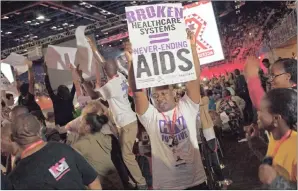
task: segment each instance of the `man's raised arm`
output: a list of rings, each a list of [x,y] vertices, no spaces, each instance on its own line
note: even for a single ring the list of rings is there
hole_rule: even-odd
[[[138,115],[143,115],[147,110],[149,106],[149,103],[145,90],[137,90],[136,87],[135,79],[132,61],[131,48],[130,48],[131,46],[129,42],[128,41],[125,45],[125,54],[128,64],[129,68],[128,69],[128,79],[129,85],[132,91],[134,96],[135,106],[135,110]]]
[[[190,81],[186,83],[186,88],[187,94],[192,101],[197,104],[201,103],[200,102],[200,64],[197,52],[196,44],[196,40],[194,34],[190,31],[188,31],[188,37],[190,41],[192,52],[194,64],[196,74],[197,78],[196,80]]]

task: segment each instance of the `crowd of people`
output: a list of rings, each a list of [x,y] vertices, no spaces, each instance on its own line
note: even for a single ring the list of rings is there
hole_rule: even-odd
[[[225,52],[225,57],[230,61],[240,62],[244,62],[249,55],[257,51],[264,40],[268,41],[268,36],[266,36],[269,32],[285,15],[292,10],[287,8],[287,2],[274,2],[277,4],[279,3],[280,5],[274,8],[269,6],[264,2],[255,2],[255,7],[248,9],[245,5],[240,14],[235,17],[231,17],[232,13],[219,19],[220,29],[223,49]],[[229,24],[224,20],[229,19]]]
[[[217,189],[227,189],[232,182],[223,172],[221,162],[218,158],[220,142],[224,130],[232,134],[238,142],[243,142],[252,137],[259,136],[260,129],[264,129],[268,136],[268,150],[260,166],[258,174],[260,180],[267,189],[297,189],[297,60],[290,58],[284,58],[271,63],[266,58],[262,62],[269,71],[266,75],[260,68],[260,60],[251,56],[247,57],[244,71],[236,70],[223,76],[204,81],[200,80],[200,66],[194,34],[188,31],[188,38],[190,42],[197,79],[183,84],[175,85],[168,85],[146,89],[137,89],[133,69],[132,48],[129,40],[123,43],[128,69],[128,76],[120,74],[116,60],[107,60],[99,53],[95,44],[88,39],[96,64],[96,79],[95,86],[84,78],[80,65],[75,68],[70,66],[73,76],[73,85],[71,92],[66,85],[60,85],[56,92],[52,89],[46,63],[44,63],[44,75],[45,86],[53,105],[53,112],[43,113],[35,98],[33,66],[34,62],[27,59],[25,63],[28,67],[28,83],[16,84],[19,91],[18,101],[14,104],[14,96],[3,91],[1,105],[1,183],[2,189],[105,189],[175,189],[205,190],[210,189],[210,173],[214,172]],[[151,183],[135,157],[141,153],[134,151],[139,142],[148,141],[141,131],[148,135],[150,148],[149,154]],[[82,97],[89,97],[88,102],[80,104],[79,113],[72,103],[76,95],[78,100]],[[103,82],[99,71],[102,66],[108,80]]]

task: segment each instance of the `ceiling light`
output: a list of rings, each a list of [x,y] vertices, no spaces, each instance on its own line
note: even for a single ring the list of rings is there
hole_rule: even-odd
[[[27,24],[31,23],[31,21],[29,20],[24,23]]]
[[[72,24],[70,25],[69,26],[69,27],[73,27],[75,25]]]
[[[58,28],[59,31],[64,29],[62,28]]]
[[[19,15],[21,13],[19,12],[15,12],[16,15]]]
[[[36,102],[40,101],[38,100],[40,99],[36,99]]]
[[[38,36],[34,36],[33,38],[38,38]]]
[[[1,18],[3,19],[9,19],[9,17],[5,16],[3,17]]]
[[[119,41],[122,42],[122,39]]]
[[[86,3],[85,2],[81,2],[80,5],[85,5]]]
[[[112,13],[108,12],[107,15],[108,13],[108,15]]]
[[[47,21],[51,21],[51,19],[44,19]]]
[[[109,33],[107,32],[103,33],[107,35]]]
[[[11,34],[13,32],[9,32],[9,31],[4,34]]]
[[[2,29],[1,32],[3,32]]]
[[[26,38],[27,38],[30,36],[28,35],[23,36]]]
[[[56,26],[52,26],[54,27],[52,27],[50,28],[54,30],[58,28]]]
[[[39,16],[35,19],[42,20],[46,18],[42,15]]]
[[[104,13],[107,11],[103,10],[100,12]]]
[[[62,26],[67,26],[69,24],[67,23],[63,23]]]
[[[99,37],[99,35],[96,35],[96,37]]]
[[[108,46],[111,47],[111,45]]]

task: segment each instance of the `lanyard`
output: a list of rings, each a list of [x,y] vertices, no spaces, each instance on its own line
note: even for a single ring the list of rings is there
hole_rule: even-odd
[[[292,132],[292,130],[288,130],[286,133],[277,144],[274,149],[273,151],[272,158],[274,158],[278,151],[282,143],[286,141],[290,136]]]
[[[42,144],[43,143],[45,142],[42,140],[40,140],[36,142],[27,147],[22,153],[21,156],[21,158],[24,158],[24,155],[30,150],[31,150],[36,147]]]
[[[177,117],[176,115],[176,111],[177,111],[176,107],[175,107],[172,117],[172,122],[167,120],[167,119],[164,113],[163,112],[161,113],[163,116],[167,124],[170,123],[169,128],[170,132],[172,136],[175,134],[175,126]]]

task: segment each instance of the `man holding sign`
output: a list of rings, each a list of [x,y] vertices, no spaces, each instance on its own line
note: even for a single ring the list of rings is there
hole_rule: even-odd
[[[186,43],[185,47],[180,49],[174,53],[170,52],[167,58],[163,57],[163,53],[159,52],[160,60],[160,64],[156,64],[157,68],[153,67],[153,73],[159,69],[158,66],[166,66],[166,70],[162,70],[162,73],[167,76],[164,71],[168,71],[168,66],[175,70],[179,70],[178,74],[175,78],[185,78],[177,80],[182,81],[189,77],[193,81],[186,82],[187,93],[176,105],[174,97],[174,93],[168,84],[172,83],[178,79],[171,79],[172,81],[164,81],[165,85],[153,88],[152,93],[152,98],[154,106],[149,103],[145,90],[137,89],[136,83],[140,82],[138,79],[138,68],[143,58],[134,52],[136,45],[132,43],[133,50],[129,44],[126,44],[126,55],[129,66],[129,83],[134,93],[136,112],[141,122],[149,135],[151,141],[152,155],[152,163],[153,189],[208,189],[206,183],[206,177],[199,150],[196,134],[196,116],[199,112],[200,94],[200,65],[196,48],[196,42],[193,34],[188,30],[188,36],[190,40]],[[176,36],[186,37],[185,28],[183,21],[183,15],[179,14],[178,4],[169,4],[167,5],[158,5],[142,6],[134,12],[127,15],[132,17],[132,19],[128,19],[129,25],[133,25],[138,20],[147,19],[156,15],[155,24],[163,19],[168,20],[172,16],[178,16],[181,20],[182,25],[177,27]],[[155,60],[146,60],[147,66]],[[173,42],[171,41],[159,45],[160,48],[164,45]],[[162,83],[154,80],[155,85],[159,85]],[[152,58],[156,58],[156,54],[152,53]],[[148,84],[144,86],[139,84],[139,87],[146,87]],[[177,58],[170,58],[176,54]],[[194,75],[190,72],[194,70]],[[191,45],[191,54],[189,50]],[[183,54],[179,55],[181,50]],[[129,39],[133,39],[131,35]],[[129,10],[134,10],[130,7]],[[146,43],[145,40],[141,43]],[[187,72],[189,74],[184,76]]]
[[[133,46],[132,52],[133,54],[133,61],[135,64],[134,72],[136,79],[136,85],[138,89],[184,82],[195,80],[196,76],[193,64],[193,59],[191,54],[190,45],[186,39],[185,28],[185,24],[183,16],[183,8],[181,4],[161,4],[159,5],[148,5],[132,7],[126,7],[126,14],[128,25],[130,40]]]

